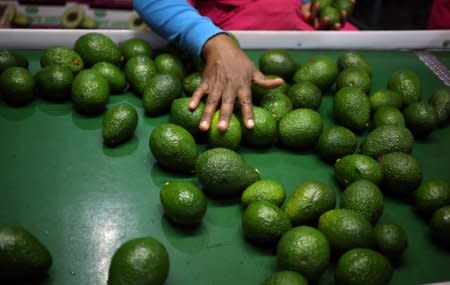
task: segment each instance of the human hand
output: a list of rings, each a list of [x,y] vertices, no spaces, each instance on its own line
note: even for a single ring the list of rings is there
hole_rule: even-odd
[[[340,17],[340,22],[335,23],[330,27],[329,22],[330,20],[328,16],[325,16],[320,20],[318,14],[320,7],[320,2],[316,2],[313,4],[307,4],[307,7],[303,8],[302,6],[302,10],[307,21],[312,25],[315,30],[324,30],[329,28],[336,30],[340,30],[344,24],[348,21],[349,16],[346,9],[342,9],[339,11]],[[356,1],[357,0],[349,0],[354,7]]]
[[[263,87],[270,88],[276,87],[280,85],[284,82],[281,78],[271,79],[267,79],[255,66],[243,51],[225,34],[219,34],[207,41],[203,49],[203,54],[206,64],[202,77],[202,82],[193,94],[189,103],[189,108],[192,110],[196,108],[203,96],[207,95],[206,105],[199,126],[200,130],[205,131],[209,129],[212,118],[220,102],[221,102],[221,108],[218,126],[219,131],[226,131],[229,125],[229,121],[233,112],[234,102],[237,95],[241,105],[241,109],[244,125],[250,129],[254,127],[253,108],[250,86],[252,82]]]

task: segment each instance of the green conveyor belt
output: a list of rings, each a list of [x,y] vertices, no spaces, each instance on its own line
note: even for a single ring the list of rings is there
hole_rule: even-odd
[[[117,246],[129,239],[150,234],[166,245],[171,261],[168,285],[212,284],[258,284],[276,269],[276,258],[273,251],[257,248],[243,239],[241,228],[242,209],[238,203],[209,200],[207,213],[201,226],[193,230],[178,230],[164,218],[159,198],[159,189],[167,181],[174,179],[190,179],[195,181],[195,177],[176,175],[159,169],[149,151],[148,138],[153,128],[168,120],[167,116],[155,118],[145,117],[139,99],[130,93],[111,97],[111,104],[127,101],[138,109],[140,119],[134,139],[122,146],[112,149],[103,146],[101,136],[101,117],[85,117],[74,112],[71,103],[49,103],[38,98],[25,107],[15,108],[0,104],[0,222],[18,224],[30,230],[50,249],[54,262],[49,275],[42,284],[87,285],[105,284],[110,259]],[[397,266],[391,284],[417,284],[450,280],[450,252],[431,241],[426,221],[416,214],[410,204],[386,197],[385,208],[381,220],[397,222],[403,226],[409,236],[409,247],[401,264]],[[265,150],[256,150],[240,146],[239,152],[253,165],[259,169],[263,178],[277,179],[290,194],[304,180],[319,180],[330,184],[340,194],[340,188],[333,177],[333,167],[323,162],[313,153],[297,153],[275,147]],[[407,68],[418,73],[423,83],[423,99],[427,99],[434,90],[445,86],[410,52],[378,52],[363,52],[373,68],[372,90],[384,88],[390,75],[398,69]],[[421,162],[425,179],[439,178],[450,179],[450,127],[437,129],[426,141],[417,141],[412,154]],[[331,112],[332,96],[325,96],[319,109],[327,128],[334,124]],[[336,59],[341,51],[293,51],[300,63],[314,54],[324,54]],[[40,51],[19,51],[31,61],[30,70],[35,74],[39,68]],[[333,284],[333,267],[332,265],[317,284]],[[262,51],[248,51],[249,55],[256,63]],[[448,52],[439,56],[449,67],[450,59]]]

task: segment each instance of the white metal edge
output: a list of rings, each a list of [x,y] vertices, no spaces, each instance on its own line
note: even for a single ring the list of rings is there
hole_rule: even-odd
[[[120,42],[130,38],[137,37],[147,40],[153,48],[159,48],[166,45],[166,41],[165,41],[153,32],[137,32],[130,30],[104,30],[98,29],[94,30],[60,29],[0,29],[0,48],[11,49],[44,49],[55,45],[66,46],[72,48],[76,40],[82,35],[91,32],[101,33],[106,35],[116,42]]]
[[[277,48],[294,49],[348,49],[365,50],[434,49],[450,50],[450,30],[439,30],[427,31],[363,31],[353,32],[331,31],[315,31],[311,32],[303,31],[232,31],[240,41],[242,48],[249,49]],[[34,30],[28,29],[0,29],[0,48],[19,49],[41,49],[56,45],[72,47],[77,38],[83,34],[90,32],[102,33],[112,38],[116,43],[135,36],[148,40],[153,48],[159,48],[167,43],[153,32],[137,32],[129,30],[62,30],[38,29]]]
[[[446,30],[438,30],[436,31],[364,31],[354,32],[332,31],[311,32],[291,31],[275,31],[259,32],[241,31],[236,33],[243,48],[275,48],[298,49],[350,49],[373,50],[388,50],[411,49],[443,49],[450,50],[450,31]]]

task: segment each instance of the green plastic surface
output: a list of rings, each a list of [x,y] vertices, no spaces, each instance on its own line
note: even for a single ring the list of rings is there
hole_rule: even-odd
[[[442,52],[435,52],[433,53],[441,63],[443,63],[450,71],[450,52],[446,52],[440,51]]]
[[[159,199],[159,188],[167,181],[178,179],[196,180],[194,176],[180,176],[165,171],[156,165],[149,151],[148,139],[153,127],[167,121],[168,117],[149,118],[144,116],[140,100],[130,93],[111,97],[111,105],[126,100],[138,109],[140,119],[135,136],[131,141],[117,148],[103,147],[101,135],[101,117],[85,117],[75,112],[70,103],[49,103],[38,98],[25,107],[15,108],[0,104],[0,222],[18,224],[28,229],[48,247],[53,256],[53,264],[48,277],[38,284],[105,284],[111,256],[118,246],[129,239],[147,235],[157,238],[167,247],[171,262],[167,284],[258,284],[276,270],[276,258],[273,251],[256,247],[244,240],[241,229],[241,206],[237,201],[222,202],[209,199],[207,213],[200,227],[192,230],[178,230],[164,217]],[[402,225],[409,236],[409,245],[402,262],[395,270],[392,284],[417,284],[450,280],[450,252],[431,241],[426,221],[416,215],[411,204],[386,198],[386,204],[381,220],[390,220]],[[329,184],[339,193],[339,187],[333,176],[333,167],[323,162],[313,153],[297,153],[274,147],[267,150],[256,150],[242,147],[238,150],[251,164],[260,170],[262,178],[277,179],[290,194],[304,180],[319,180]],[[363,52],[373,68],[373,90],[384,88],[389,77],[396,69],[408,68],[418,73],[423,83],[423,99],[427,99],[435,89],[443,87],[443,83],[435,76],[411,52]],[[438,178],[449,179],[450,143],[450,127],[437,129],[426,141],[417,141],[413,153],[421,163],[425,179]],[[320,110],[326,128],[334,124],[331,114],[332,96],[324,96]],[[340,51],[295,51],[294,55],[301,63],[314,54],[324,54],[336,59]],[[20,51],[30,59],[30,70],[35,74],[39,68],[39,51]],[[330,284],[334,283],[332,265],[317,284]],[[249,51],[249,55],[256,63],[262,51]]]

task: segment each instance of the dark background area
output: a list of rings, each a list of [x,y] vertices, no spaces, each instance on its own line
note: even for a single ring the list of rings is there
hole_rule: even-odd
[[[404,30],[427,29],[428,23],[428,18],[433,0],[356,0],[355,9],[351,21],[354,24],[361,30]]]

